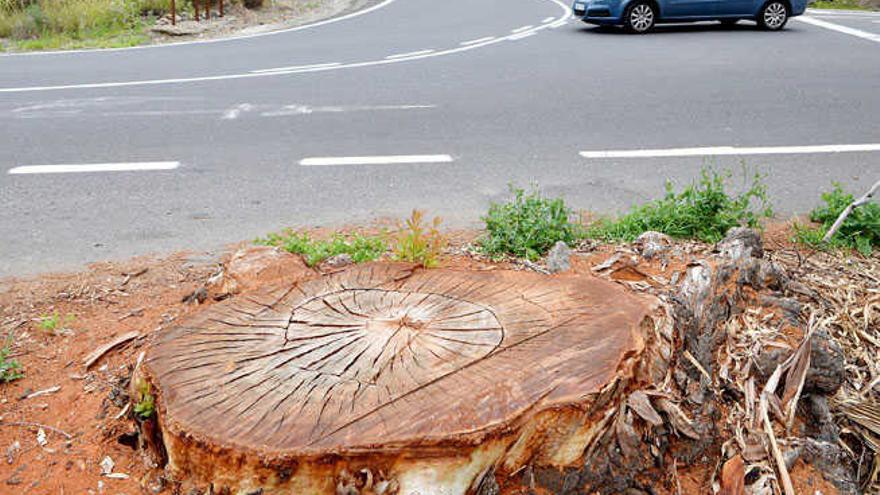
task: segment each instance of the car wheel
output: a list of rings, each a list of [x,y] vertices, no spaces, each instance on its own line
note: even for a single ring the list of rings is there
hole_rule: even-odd
[[[655,7],[652,4],[645,1],[640,0],[632,3],[627,9],[624,18],[624,26],[628,32],[639,34],[643,34],[652,30],[656,22],[657,14]]]
[[[757,21],[759,26],[764,29],[772,31],[777,31],[783,29],[788,21],[789,17],[788,7],[785,3],[778,0],[771,0],[762,8],[758,15]]]

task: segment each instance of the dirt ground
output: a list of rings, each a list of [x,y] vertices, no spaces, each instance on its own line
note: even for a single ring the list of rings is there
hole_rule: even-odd
[[[127,385],[135,362],[156,333],[215,303],[216,291],[198,293],[233,251],[232,247],[222,259],[196,253],[179,253],[164,257],[142,257],[119,263],[98,263],[81,272],[0,281],[0,336],[10,335],[11,358],[21,363],[23,378],[0,386],[0,494],[98,494],[177,493],[176,487],[164,478],[162,471],[136,449],[136,428],[131,416]],[[682,272],[695,255],[712,247],[692,244],[688,257],[616,271],[616,279],[625,284],[663,284]],[[497,263],[469,255],[467,246],[477,233],[463,231],[451,233],[450,254],[443,260],[443,267],[468,270],[541,269],[541,265],[525,266],[515,263]],[[711,484],[718,466],[713,458],[701,463],[678,467],[674,484],[656,487],[655,493],[712,494]],[[582,245],[573,258],[571,271],[561,277],[594,272],[616,254],[616,246]],[[798,493],[839,493],[816,468],[799,460],[790,471]],[[765,241],[769,256],[791,250],[785,225],[767,229]],[[85,364],[101,346],[132,331],[137,337],[105,352],[88,369]],[[41,322],[45,317],[58,314],[59,325],[48,330]],[[536,493],[520,486],[504,486],[504,493]],[[880,267],[880,261],[872,259],[873,266]],[[791,259],[812,255],[799,253]]]

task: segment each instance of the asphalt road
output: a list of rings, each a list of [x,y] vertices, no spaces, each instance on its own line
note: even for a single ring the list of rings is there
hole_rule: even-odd
[[[448,226],[475,226],[490,201],[504,199],[508,184],[538,183],[547,194],[562,194],[573,206],[610,214],[662,193],[663,181],[688,182],[706,165],[739,170],[742,164],[765,173],[777,210],[784,215],[807,211],[835,179],[855,190],[866,189],[880,174],[880,15],[813,12],[781,33],[763,33],[748,23],[727,30],[714,23],[662,27],[650,36],[632,36],[567,21],[568,7],[551,0],[394,0],[376,4],[367,13],[313,27],[244,39],[116,51],[0,56],[0,276],[75,269],[90,261],[182,249],[210,249],[284,227],[343,224],[405,214],[415,207],[443,216]],[[168,170],[49,174],[16,174],[28,165],[169,162]],[[433,155],[437,163],[302,166],[304,158]],[[714,150],[671,153],[654,150],[707,147]],[[839,145],[868,144],[871,151],[848,151]],[[633,157],[599,152],[638,150]]]

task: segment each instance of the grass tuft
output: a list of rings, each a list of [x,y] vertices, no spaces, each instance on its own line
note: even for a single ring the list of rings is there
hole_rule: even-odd
[[[480,249],[487,254],[494,256],[510,255],[535,260],[541,257],[558,241],[563,241],[572,246],[584,235],[582,225],[574,220],[574,213],[561,198],[545,198],[534,188],[529,192],[511,186],[512,200],[505,203],[492,203],[488,212],[483,218],[487,232],[479,242]]]
[[[732,195],[726,191],[726,182],[732,176],[729,172],[724,174],[704,169],[699,180],[687,186],[680,192],[676,192],[669,181],[666,185],[666,194],[664,198],[636,207],[618,219],[600,219],[590,226],[587,233],[590,237],[610,241],[630,242],[646,231],[659,231],[672,237],[696,239],[711,243],[718,242],[734,226],[760,227],[760,220],[773,215],[767,196],[766,188],[759,173],[754,176],[748,189],[740,195]]]
[[[831,191],[822,194],[821,198],[824,204],[814,209],[810,215],[810,220],[820,226],[818,227],[795,225],[795,239],[799,242],[819,249],[854,249],[866,256],[870,255],[876,247],[880,246],[880,205],[873,201],[853,210],[844,222],[841,227],[828,243],[823,242],[823,237],[839,216],[855,199],[853,195],[845,192],[839,183],[835,183]]]
[[[435,217],[430,225],[424,225],[424,212],[417,210],[413,210],[412,214],[398,230],[396,242],[393,248],[393,256],[395,260],[421,264],[424,268],[432,268],[438,266],[442,252],[447,243],[447,239],[439,232],[441,217]]]
[[[833,10],[837,9],[842,10],[873,10],[857,0],[819,0],[809,5],[810,8],[821,9],[828,9]]]
[[[342,254],[348,254],[355,263],[359,263],[376,260],[387,251],[385,236],[365,236],[356,233],[350,234],[335,233],[329,240],[321,240],[313,239],[306,233],[301,233],[288,229],[279,234],[273,233],[264,238],[256,239],[255,244],[267,245],[279,247],[291,253],[302,255],[308,266],[314,266],[331,257]]]

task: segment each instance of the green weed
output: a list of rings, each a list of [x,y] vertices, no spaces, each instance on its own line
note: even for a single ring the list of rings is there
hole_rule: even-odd
[[[880,206],[875,202],[870,202],[852,211],[835,235],[827,243],[823,243],[823,237],[846,207],[850,205],[855,199],[853,195],[845,192],[839,183],[835,183],[832,190],[821,195],[824,204],[814,209],[810,215],[810,220],[820,225],[818,227],[795,225],[795,238],[798,242],[818,248],[828,248],[835,249],[848,248],[855,249],[865,256],[870,255],[876,247],[880,246]]]
[[[138,385],[138,399],[134,406],[134,412],[141,420],[146,420],[152,417],[155,411],[155,399],[151,392],[151,387],[148,381],[141,381]]]
[[[413,210],[412,214],[398,230],[396,242],[393,248],[393,257],[397,260],[420,264],[426,268],[432,268],[438,265],[443,250],[447,243],[447,239],[439,232],[440,218],[436,216],[430,225],[424,225],[424,213],[419,210]]]
[[[676,238],[690,238],[712,243],[721,240],[730,228],[738,226],[760,227],[760,219],[773,216],[761,175],[754,175],[748,189],[740,195],[730,195],[726,189],[726,182],[732,176],[729,172],[724,174],[704,169],[698,182],[688,185],[680,192],[676,192],[672,184],[667,181],[665,197],[634,208],[628,213],[617,219],[600,219],[590,226],[587,233],[591,237],[605,240],[630,242],[646,231],[658,231]]]
[[[23,374],[21,371],[21,367],[18,361],[8,357],[11,353],[10,345],[11,341],[11,336],[10,334],[0,351],[0,383],[8,383],[23,378]]]
[[[302,255],[308,266],[314,266],[331,257],[342,254],[348,254],[354,262],[359,263],[375,260],[382,256],[387,250],[385,236],[365,236],[356,233],[350,234],[337,233],[328,240],[313,239],[306,233],[300,233],[289,229],[279,234],[270,234],[265,238],[256,239],[256,244],[275,246],[279,247],[289,252]]]
[[[561,198],[545,198],[534,188],[529,192],[511,186],[512,200],[505,203],[492,203],[488,212],[483,218],[487,232],[479,242],[482,251],[493,256],[511,255],[534,260],[542,256],[558,241],[563,241],[570,245],[575,243],[584,235],[582,225],[574,220],[574,213]]]
[[[51,335],[56,335],[74,322],[75,318],[73,315],[69,314],[62,317],[57,311],[50,315],[42,315],[39,320],[38,327],[45,332]]]

